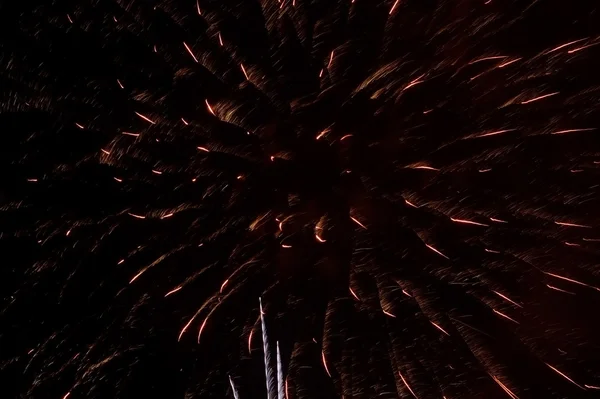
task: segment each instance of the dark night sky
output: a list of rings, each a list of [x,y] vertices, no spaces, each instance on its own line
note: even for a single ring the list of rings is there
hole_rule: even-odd
[[[242,398],[267,398],[258,297],[263,297],[272,370],[278,341],[290,399],[303,398],[585,398],[600,397],[600,324],[595,316],[600,298],[600,139],[600,20],[593,1],[469,0],[339,0],[279,0],[91,1],[11,2],[0,5],[0,388],[5,398],[233,398],[229,375]]]

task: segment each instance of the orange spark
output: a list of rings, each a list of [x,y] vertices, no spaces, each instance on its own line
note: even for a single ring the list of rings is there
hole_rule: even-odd
[[[520,104],[526,104],[530,103],[546,98],[559,94],[559,92],[554,92],[552,93],[536,97],[532,99],[520,102],[522,103]]]
[[[200,146],[198,146],[197,149],[205,152],[210,152],[210,150],[208,148]],[[195,180],[194,178],[193,182]]]
[[[173,213],[169,213],[164,215],[160,218],[163,219],[164,219],[172,217],[175,214]]]
[[[147,217],[145,216],[139,215],[128,212],[129,215],[135,218],[141,219],[145,219]]]
[[[135,112],[135,114],[144,120],[152,124],[156,124],[156,122],[145,116],[137,112]]]
[[[182,123],[187,126],[190,124],[183,118],[181,118]]]
[[[478,170],[478,172],[483,173],[484,173],[488,172],[492,170],[493,169],[489,168],[487,169],[482,169]]]
[[[71,392],[67,392],[63,397],[63,399],[67,399],[69,397],[70,393]]]
[[[334,54],[334,50],[332,50],[330,56],[329,61],[327,67],[327,69],[329,69],[331,64],[333,60]]]
[[[572,223],[566,222],[561,222],[555,221],[555,224],[563,226],[572,227],[590,228],[592,227],[590,226],[584,225]]]
[[[428,248],[441,256],[447,259],[449,259],[449,257],[448,257],[444,254],[432,246],[428,244],[425,244]]]
[[[353,297],[358,301],[360,301],[359,297],[356,294],[352,289],[353,288],[349,287],[349,290]]]
[[[484,250],[489,253],[493,253],[498,254],[502,252],[494,250],[493,250],[486,248]]]
[[[124,87],[120,80],[118,79],[117,78],[117,82],[121,89],[124,89]]]
[[[475,136],[476,138],[480,138],[492,136],[504,133],[509,132],[515,131],[517,129],[507,129],[503,130],[495,131],[491,132],[482,134]]]
[[[324,130],[316,136],[316,140],[320,140],[325,134],[329,132],[329,129],[326,129]]]
[[[492,292],[504,299],[511,303],[520,308],[522,308],[522,305],[519,304],[505,295],[497,291],[493,290]]]
[[[79,128],[83,130],[84,128],[85,130],[84,126],[78,123],[75,123],[75,125]]]
[[[113,177],[114,180],[121,183],[122,181],[123,183],[123,180],[119,178],[115,177]]]
[[[573,41],[569,42],[565,44],[559,45],[559,46],[548,51],[544,54],[548,54],[556,51],[573,44],[589,39],[587,38],[582,38],[584,39],[580,39]]]
[[[574,283],[580,285],[595,289],[599,291],[600,291],[600,288],[595,287],[585,283],[569,278],[555,274],[547,272],[542,272],[553,277]]]
[[[557,373],[570,382],[579,388],[583,390],[585,390],[585,388],[578,384],[573,380],[570,378],[565,374],[559,370],[547,363],[545,363],[547,366]]]
[[[216,115],[212,108],[208,102],[208,100],[205,100],[206,105],[209,111],[212,115],[216,116]]]
[[[137,133],[123,132],[122,133],[123,135],[127,135],[135,137],[137,137],[141,134]]]
[[[510,399],[519,399],[517,395],[516,395],[507,387],[496,377],[490,374],[490,375],[497,384],[512,398]]]
[[[494,309],[492,309],[495,313],[517,324],[521,324],[519,322],[513,319],[507,315]]]
[[[179,342],[182,336],[194,320],[197,314],[193,316],[189,321],[183,328],[180,333],[178,338],[178,342]]]
[[[417,395],[416,395],[407,382],[403,376],[399,371],[398,373],[404,384],[413,396],[414,397],[417,399],[418,399]]]
[[[508,222],[503,220],[490,217],[490,220],[494,222],[503,223],[508,223]]]
[[[434,322],[432,321],[430,321],[431,324],[438,329],[448,336],[449,336],[451,335],[447,332],[440,326]]]
[[[412,297],[408,292],[403,289],[402,288],[402,293],[409,297]]]
[[[505,62],[497,66],[496,68],[503,68],[516,62],[520,61],[522,58],[523,57],[519,57],[519,58]]]
[[[468,220],[452,218],[451,219],[450,217],[451,221],[458,223],[475,225],[479,226],[488,227],[489,225],[484,224]]]
[[[118,263],[119,266],[121,264],[124,263],[125,259],[121,259]]]
[[[411,168],[414,169],[421,169],[428,170],[439,171],[439,169],[424,165],[419,165],[421,166],[415,166]]]
[[[490,60],[501,59],[509,57],[507,56],[488,56],[490,57],[486,57],[474,60],[468,63],[470,64],[467,65],[471,65],[480,62]]]
[[[555,135],[564,134],[578,132],[582,132],[593,131],[597,129],[595,128],[583,128],[579,129],[572,129],[564,130],[553,132],[550,134]]]
[[[28,178],[27,181],[30,182],[36,182],[39,180],[36,178]]]
[[[600,43],[594,43],[584,46],[571,50],[568,51],[568,54],[571,54],[585,49],[596,45]]]
[[[321,69],[319,74],[319,78],[321,78],[323,76],[324,70],[325,69]]]
[[[396,318],[396,316],[391,313],[387,311],[382,309],[382,312],[386,315],[393,318]]]
[[[156,170],[152,170],[152,173],[159,175],[161,175],[163,172]]]
[[[102,152],[107,155],[110,155],[110,152],[104,149],[101,149]]]
[[[71,229],[70,229],[66,232],[66,236],[69,236],[71,232]]]
[[[354,221],[357,224],[364,229],[367,229],[360,221],[355,218],[351,216],[350,219]]]
[[[580,247],[580,244],[568,242],[566,241],[563,243],[568,246],[579,247]]]
[[[220,293],[222,293],[225,287],[228,284],[229,280],[230,279],[226,279],[222,284],[220,288],[219,294]]]
[[[397,6],[400,0],[396,0],[393,5],[389,12],[389,15],[391,15]]]
[[[198,15],[202,16],[200,15],[202,15],[201,12],[199,5],[199,4],[198,0],[196,2],[196,7]]]
[[[557,287],[553,286],[549,284],[546,284],[547,287],[554,290],[565,293],[573,295],[577,295],[575,293],[561,289]]]
[[[253,333],[253,329],[251,329],[248,340],[248,349],[249,353],[250,353],[252,349],[251,346],[252,339]]]
[[[70,23],[72,24],[73,22],[69,14],[67,14],[67,17]],[[65,397],[65,399],[67,395],[68,397],[68,393]]]
[[[225,45],[223,43],[222,37],[220,31],[218,34],[218,38],[220,46],[221,46]]]
[[[283,244],[280,246],[283,248],[285,248],[288,249],[293,247],[291,245]]]
[[[347,138],[353,137],[353,135],[351,134],[347,134],[343,136],[340,140],[341,141],[345,140]]]
[[[201,335],[203,331],[208,320],[208,315],[203,322],[199,330],[198,336],[197,338],[197,342],[199,345],[200,341]]]
[[[183,288],[184,287],[180,286],[178,287],[177,287],[167,293],[166,293],[164,297],[167,297],[177,292]]]
[[[130,284],[132,283],[144,273],[147,269],[143,269],[131,279],[129,283]]]
[[[248,79],[249,81],[249,77],[242,63],[240,63],[241,69],[247,81]]]
[[[584,383],[584,387],[588,388],[589,389],[600,390],[600,386],[596,386],[585,384]]]
[[[324,351],[322,351],[322,361],[325,369],[329,377],[331,378],[331,375],[327,365]]]
[[[326,241],[326,240],[321,238],[319,235],[319,233],[315,233],[315,238],[321,243],[327,242]]]
[[[405,203],[410,206],[415,208],[419,208],[418,206],[405,199]]]
[[[196,63],[198,63],[198,59],[196,57],[193,53],[189,46],[184,42],[183,43],[183,44],[188,52],[192,57]]]

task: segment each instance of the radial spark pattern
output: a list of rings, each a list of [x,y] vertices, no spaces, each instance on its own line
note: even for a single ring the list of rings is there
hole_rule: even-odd
[[[36,7],[13,2],[0,8],[1,153],[0,237],[2,294],[0,348],[3,397],[52,398],[420,398],[583,398],[598,395],[600,327],[595,314],[600,295],[600,179],[600,25],[595,2],[496,0],[269,0],[101,1],[51,1]]]

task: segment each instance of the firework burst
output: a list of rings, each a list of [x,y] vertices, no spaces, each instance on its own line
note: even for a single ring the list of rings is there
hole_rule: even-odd
[[[12,379],[3,396],[36,398],[179,397],[230,398],[535,398],[594,397],[600,384],[597,365],[600,329],[592,314],[600,295],[599,243],[600,93],[600,29],[594,4],[568,4],[550,0],[528,1],[206,0],[133,2],[91,0],[82,2],[56,2],[35,7],[2,6],[0,55],[3,189],[0,198],[3,299],[0,316],[0,371]]]

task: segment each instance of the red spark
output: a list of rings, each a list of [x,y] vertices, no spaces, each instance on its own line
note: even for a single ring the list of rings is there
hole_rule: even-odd
[[[581,47],[571,50],[568,51],[568,54],[572,54],[576,52],[580,51],[593,46],[600,44],[600,43],[594,43]]]
[[[141,219],[145,219],[146,217],[147,216],[139,215],[128,212],[129,215],[135,218]]]
[[[389,12],[389,15],[391,15],[394,11],[398,4],[400,0],[396,0],[391,8]]]
[[[123,132],[122,133],[123,135],[127,135],[135,137],[137,137],[141,134],[137,133]]]
[[[205,152],[210,152],[210,150],[208,148],[200,146],[198,146],[197,149]],[[195,180],[196,179],[192,180],[195,181]]]
[[[223,43],[222,37],[220,31],[218,34],[218,38],[220,46],[221,46],[225,45]]]
[[[508,222],[503,220],[490,217],[490,220],[494,222],[501,223],[508,223]]]
[[[113,177],[114,180],[120,183],[124,181],[122,179],[117,177]]]
[[[318,241],[321,243],[325,243],[326,241],[326,240],[321,238],[319,235],[319,233],[315,233],[315,237],[317,240]]]
[[[201,11],[198,0],[196,2],[196,7],[198,15],[202,16],[200,15],[202,15],[201,12]]]
[[[36,178],[28,178],[27,181],[30,182],[36,182],[39,180]]]
[[[108,155],[112,154],[110,152],[104,149],[101,149],[101,150],[104,154]]]
[[[163,172],[156,170],[152,170],[152,173],[159,175],[162,175]]]
[[[117,264],[119,265],[123,263],[124,263],[125,259],[121,259]]]
[[[284,248],[288,249],[293,247],[290,245],[285,244],[281,244],[282,249],[283,248]]]
[[[83,130],[84,129],[86,128],[82,125],[78,123],[75,123],[76,127],[77,127]]]
[[[418,206],[405,199],[405,203],[410,206],[414,208],[419,208]]]
[[[198,336],[197,338],[197,342],[199,345],[200,341],[201,335],[203,331],[208,320],[208,315],[203,322],[199,330]]]
[[[553,277],[574,283],[580,285],[595,289],[599,291],[600,291],[600,288],[595,287],[585,283],[569,278],[555,274],[547,272],[544,272],[544,273]]]
[[[122,90],[123,88],[124,90],[124,87],[120,80],[118,79],[116,79],[118,84]]]
[[[253,329],[251,329],[248,340],[248,350],[250,354],[252,349],[251,346],[252,339],[253,333]]]
[[[329,61],[327,67],[327,69],[329,69],[332,63],[334,55],[334,50],[332,50],[330,56]]]
[[[187,126],[190,124],[183,118],[181,118],[182,123]]]
[[[161,219],[164,219],[172,217],[175,214],[173,213],[169,213],[167,214],[166,214],[162,216],[161,215]]]
[[[382,308],[382,312],[386,315],[393,318],[396,318],[396,316],[389,312],[383,309]]]

